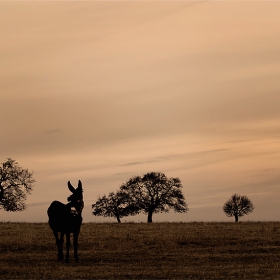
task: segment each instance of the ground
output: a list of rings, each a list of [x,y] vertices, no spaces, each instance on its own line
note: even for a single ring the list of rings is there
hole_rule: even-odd
[[[154,223],[150,224],[126,223],[122,224],[98,223],[87,223],[82,225],[79,241],[79,251],[81,262],[75,263],[73,255],[73,245],[70,249],[70,262],[67,264],[62,261],[58,262],[55,241],[52,232],[46,223],[0,223],[0,278],[17,279],[116,279],[225,279],[233,278],[238,279],[257,279],[280,278],[280,222],[209,223],[199,222],[191,223]]]

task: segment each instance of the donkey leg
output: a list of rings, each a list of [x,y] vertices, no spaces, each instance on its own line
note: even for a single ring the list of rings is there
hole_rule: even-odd
[[[77,262],[81,261],[79,260],[78,251],[78,237],[79,233],[73,233],[73,237],[74,253],[75,261]]]
[[[54,230],[53,229],[53,233],[55,237],[56,241],[57,248],[58,254],[58,260],[64,259],[63,258],[63,256],[61,250],[61,240],[59,239],[58,232]]]
[[[69,255],[70,241],[70,233],[67,232],[66,235],[66,253],[65,262],[67,262],[68,264],[69,260]]]
[[[65,233],[61,232],[60,237],[60,253],[59,260],[63,260],[63,248],[64,238],[64,234]]]

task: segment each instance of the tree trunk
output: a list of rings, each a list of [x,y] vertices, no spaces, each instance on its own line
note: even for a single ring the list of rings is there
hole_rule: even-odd
[[[148,215],[148,223],[152,223],[152,217],[153,211],[151,210],[149,210]]]
[[[117,215],[116,218],[117,218],[117,222],[120,223],[121,223],[120,217]]]
[[[234,215],[235,219],[235,222],[238,222],[238,215]]]

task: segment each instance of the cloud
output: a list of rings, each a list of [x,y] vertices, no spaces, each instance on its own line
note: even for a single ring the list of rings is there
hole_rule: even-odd
[[[129,163],[121,165],[119,166],[131,166],[136,165],[143,164],[143,162],[133,162]]]
[[[227,143],[233,144],[236,143],[241,143],[246,142],[257,141],[261,139],[243,139],[245,140],[240,140],[232,141],[224,142]]]
[[[49,200],[48,202],[41,202],[27,203],[27,207],[29,208],[30,207],[39,207],[43,206],[50,205],[50,204]]]

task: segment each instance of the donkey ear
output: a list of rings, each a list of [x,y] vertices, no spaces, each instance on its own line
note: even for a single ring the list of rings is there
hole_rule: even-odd
[[[82,184],[80,180],[78,182],[78,188],[82,190]]]
[[[75,192],[75,188],[71,185],[70,181],[68,181],[68,186],[69,190],[73,193]]]

